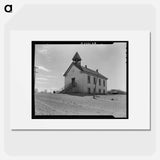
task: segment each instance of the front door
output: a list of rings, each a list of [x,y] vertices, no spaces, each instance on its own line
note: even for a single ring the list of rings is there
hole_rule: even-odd
[[[72,86],[75,86],[75,78],[72,78]]]

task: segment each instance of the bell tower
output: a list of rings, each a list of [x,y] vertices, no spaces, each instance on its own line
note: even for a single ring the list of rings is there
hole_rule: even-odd
[[[72,59],[74,61],[72,62],[78,65],[81,65],[81,58],[79,54],[78,53],[77,51]]]

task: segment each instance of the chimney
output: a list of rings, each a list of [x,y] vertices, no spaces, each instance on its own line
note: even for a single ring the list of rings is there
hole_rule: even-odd
[[[98,72],[98,69],[96,69],[96,72]]]
[[[85,65],[85,68],[87,68],[87,65]]]

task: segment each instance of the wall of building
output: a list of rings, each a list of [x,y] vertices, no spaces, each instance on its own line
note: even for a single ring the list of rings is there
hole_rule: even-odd
[[[97,78],[96,89],[96,93],[99,94],[99,90],[100,88],[102,95],[104,90],[105,90],[105,95],[107,92],[107,80],[101,78]],[[92,94],[94,91],[95,86],[94,81],[94,76],[93,75],[89,75],[90,77],[90,83],[88,83],[88,74],[85,74],[85,79],[84,83],[85,81],[85,86],[86,86],[84,90],[85,93],[88,93],[88,89],[89,87]],[[101,79],[101,85],[99,85],[99,79]],[[105,80],[105,87],[103,84],[103,80]]]
[[[90,77],[90,83],[88,83],[88,74],[81,72],[77,67],[73,66],[72,67],[68,73],[67,74],[65,78],[65,88],[67,88],[67,86],[71,84],[72,80],[72,78],[75,78],[75,83],[76,81],[77,86],[78,87],[74,88],[74,92],[88,93],[88,89],[89,87],[92,94],[94,91],[95,86],[94,81],[94,77],[93,75],[89,75]],[[101,78],[101,85],[99,85],[99,77],[97,80],[96,89],[96,93],[99,94],[99,90],[100,88],[102,95],[103,93],[104,89],[105,91],[105,95],[107,92],[107,80]],[[103,80],[105,80],[105,86],[103,86]]]
[[[75,83],[76,81],[77,86],[74,91],[77,92],[82,92],[83,94],[84,90],[85,86],[84,87],[84,82],[85,74],[81,72],[78,68],[73,65],[69,72],[67,74],[65,78],[65,89],[70,83],[71,85],[72,79],[73,78],[75,78]]]

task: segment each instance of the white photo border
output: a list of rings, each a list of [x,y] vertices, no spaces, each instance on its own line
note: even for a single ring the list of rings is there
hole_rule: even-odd
[[[151,85],[151,48],[151,33],[148,31],[11,31],[10,38],[10,48],[11,62],[10,66],[11,72],[11,127],[12,130],[78,130],[115,130],[151,130],[151,95],[150,91]],[[31,88],[26,90],[27,86],[31,86],[31,54],[29,57],[30,44],[29,42],[36,40],[42,40],[47,40],[81,40],[79,39],[88,40],[94,40],[117,41],[122,40],[129,41],[129,44],[133,42],[135,43],[139,39],[145,41],[141,44],[142,50],[147,52],[145,53],[141,52],[142,56],[139,58],[144,62],[141,64],[145,64],[147,74],[143,75],[143,77],[147,78],[147,85],[142,87],[146,89],[147,93],[146,95],[142,97],[142,101],[147,99],[149,100],[145,103],[147,107],[141,106],[145,110],[143,113],[142,120],[140,116],[135,123],[135,118],[131,113],[134,108],[132,107],[134,103],[129,102],[129,115],[130,118],[125,120],[121,119],[92,120],[65,120],[67,119],[61,120],[50,119],[48,120],[38,120],[31,119],[31,112],[29,104],[31,104],[31,98],[26,99],[26,97],[24,96],[30,97],[27,93],[31,94]],[[23,105],[18,102],[15,97],[18,93],[14,94],[15,87],[14,83],[19,84],[21,89],[23,88],[26,92],[25,96],[21,95],[22,103],[25,98],[27,104]],[[23,69],[27,71],[28,79],[25,75],[24,78],[26,78],[25,83],[21,79],[20,77],[13,77],[15,70],[17,74],[21,70]],[[132,45],[130,50],[129,46],[129,57],[131,57],[135,54],[131,51],[134,50]],[[22,60],[21,64],[26,65],[20,69],[18,61],[21,56]],[[132,80],[130,76],[133,73],[129,70],[129,81]],[[129,94],[129,101],[132,99],[133,94]],[[129,65],[132,60],[129,58]],[[24,60],[28,62],[24,64]],[[132,70],[133,72],[133,62],[132,65]],[[138,44],[136,47],[140,47]],[[130,86],[129,87],[129,93],[130,91]],[[23,58],[21,54],[23,53]],[[145,57],[142,59],[143,55]],[[20,48],[17,46],[21,46]]]

